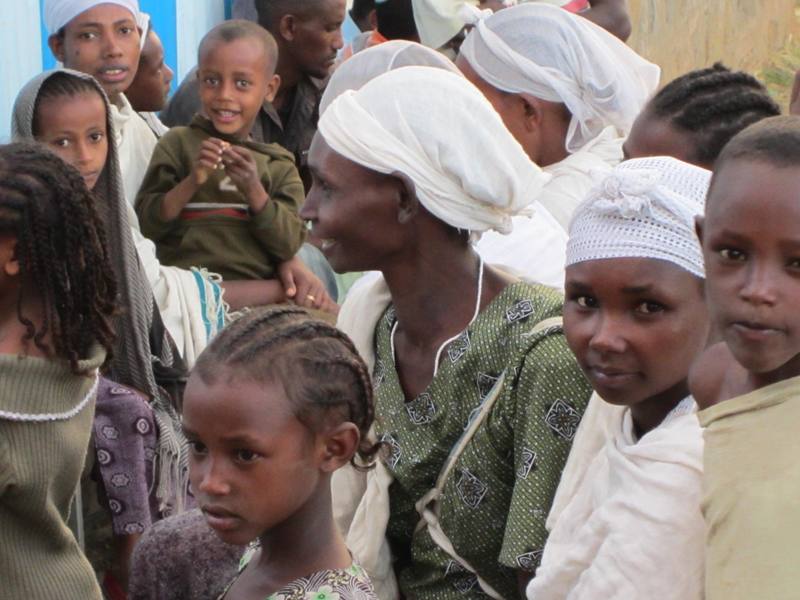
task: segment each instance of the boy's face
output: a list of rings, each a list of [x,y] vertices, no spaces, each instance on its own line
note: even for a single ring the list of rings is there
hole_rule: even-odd
[[[697,224],[701,235],[706,267],[708,300],[712,318],[737,361],[751,373],[782,380],[800,373],[800,312],[797,307],[800,297],[800,168],[778,168],[763,162],[740,160],[724,163],[717,172],[708,199],[705,218]]]
[[[281,81],[274,73],[274,65],[259,40],[245,37],[230,42],[211,40],[202,50],[199,61],[198,76],[200,83],[200,96],[204,114],[209,118],[219,132],[241,139],[246,139],[264,102],[273,100]]]
[[[170,67],[164,62],[164,49],[160,39],[154,32],[150,31],[144,48],[142,52],[138,70],[135,79],[127,91],[126,95],[134,109],[140,112],[157,112],[163,109],[166,103],[174,73]]]
[[[66,67],[92,75],[102,86],[110,98],[114,100],[129,87],[136,75],[140,53],[140,33],[133,15],[126,8],[113,4],[100,4],[80,14],[65,26],[63,38],[53,34],[49,39],[50,47],[55,55]]]
[[[338,52],[344,45],[341,28],[346,15],[346,0],[323,0],[318,8],[308,18],[295,17],[293,30],[287,34],[291,36],[290,44],[290,50],[295,63],[301,71],[317,78],[323,79],[327,77],[336,60]]]
[[[108,151],[108,144],[105,103],[98,93],[85,92],[74,96],[62,96],[45,100],[38,105],[36,138],[67,163],[76,168],[81,174],[88,189],[93,189],[106,163]]]

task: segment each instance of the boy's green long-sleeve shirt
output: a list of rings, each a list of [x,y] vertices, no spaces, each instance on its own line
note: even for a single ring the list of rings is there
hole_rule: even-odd
[[[304,188],[291,154],[278,145],[238,140],[217,132],[208,119],[197,115],[189,127],[175,127],[161,138],[155,150],[137,198],[136,209],[143,234],[155,242],[159,259],[163,264],[185,268],[204,267],[228,280],[273,278],[278,264],[293,257],[303,243],[305,234],[303,224],[298,212],[304,198]],[[250,215],[246,198],[237,189],[224,170],[213,171],[176,220],[167,222],[160,217],[164,196],[190,174],[203,141],[210,137],[216,137],[250,150],[256,162],[261,181],[270,198],[266,206],[258,215]]]

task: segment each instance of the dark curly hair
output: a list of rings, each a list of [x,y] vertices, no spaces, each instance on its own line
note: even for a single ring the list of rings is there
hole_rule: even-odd
[[[665,120],[674,127],[687,134],[692,139],[696,161],[707,166],[713,165],[725,145],[738,133],[750,125],[762,119],[780,114],[780,107],[769,95],[765,87],[753,75],[740,71],[732,71],[720,62],[709,68],[692,71],[670,82],[651,100],[647,108],[651,115]]]
[[[275,382],[281,385],[294,408],[296,417],[308,428],[315,432],[331,416],[356,424],[362,437],[358,450],[359,462],[354,456],[351,462],[358,469],[368,468],[382,445],[369,443],[367,436],[374,419],[373,390],[368,370],[352,342],[345,334],[333,326],[313,318],[301,308],[288,306],[252,310],[224,329],[203,352],[193,370],[206,383],[212,384],[218,371],[224,368],[231,369],[256,382]]]
[[[104,347],[110,360],[114,338],[112,323],[115,312],[116,282],[109,258],[105,232],[91,195],[78,171],[38,144],[17,143],[0,146],[0,234],[13,236],[17,240],[16,247],[23,283],[17,305],[18,317],[27,330],[24,341],[32,341],[46,356],[67,360],[74,373],[80,373],[78,362],[88,356],[91,347],[95,342]],[[43,314],[42,324],[35,325],[24,313],[27,301],[40,301]]]

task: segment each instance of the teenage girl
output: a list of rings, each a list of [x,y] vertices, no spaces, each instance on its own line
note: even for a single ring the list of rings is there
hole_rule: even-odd
[[[184,406],[184,431],[190,445],[190,480],[199,505],[210,527],[228,544],[256,543],[242,560],[240,572],[220,596],[226,600],[302,598],[377,599],[367,574],[354,562],[333,520],[330,479],[334,471],[352,462],[359,466],[367,465],[378,449],[365,441],[374,416],[372,390],[369,373],[350,340],[336,328],[309,317],[301,308],[286,307],[253,311],[224,330],[200,356],[187,385]]]
[[[116,284],[101,219],[79,173],[44,148],[29,144],[0,145],[0,548],[0,577],[4,598],[101,598],[91,567],[66,524],[70,506],[82,470],[91,432],[99,370],[109,360],[113,342],[112,321],[115,311]]]

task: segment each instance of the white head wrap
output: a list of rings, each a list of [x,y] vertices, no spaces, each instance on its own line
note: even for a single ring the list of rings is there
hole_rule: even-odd
[[[620,164],[592,190],[586,200],[577,209],[570,225],[566,265],[600,259],[634,257],[659,259],[673,263],[699,277],[704,278],[704,266],[701,248],[695,232],[695,217],[704,213],[704,207],[711,176],[711,171],[668,157],[652,157],[627,161]]]
[[[329,80],[321,99],[319,111],[321,115],[333,101],[346,90],[357,90],[374,78],[388,71],[407,66],[426,66],[444,69],[456,74],[461,74],[457,67],[441,53],[416,43],[403,40],[393,40],[366,49],[353,55],[338,67]]]
[[[131,12],[138,24],[139,14],[139,7],[138,0],[44,0],[43,11],[42,10],[44,23],[49,35],[54,35],[63,27],[83,12],[102,4],[115,4],[127,9]]]
[[[377,77],[358,91],[345,91],[328,108],[320,118],[318,132],[335,152],[364,167],[385,174],[400,172],[413,180],[419,201],[434,216],[456,228],[477,232],[493,229],[505,234],[511,230],[511,216],[522,212],[539,193],[549,177],[530,161],[522,148],[505,127],[500,117],[481,93],[461,76],[435,68],[411,66],[394,70]]]
[[[146,44],[146,42],[151,26],[151,19],[149,14],[142,12],[140,12],[136,18],[138,27],[141,31],[140,40],[140,50],[143,50]]]
[[[464,28],[466,23],[462,7],[467,6],[477,11],[478,0],[412,0],[414,17],[421,43],[431,48],[436,49],[440,48],[453,38]],[[489,15],[492,11],[484,11]]]
[[[461,47],[461,54],[481,78],[496,88],[511,93],[524,93],[543,100],[565,104],[572,116],[566,140],[566,151],[573,153],[595,138],[609,125],[613,125],[623,134],[627,134],[635,119],[658,86],[661,68],[645,60],[613,35],[586,19],[551,5],[534,3],[521,5],[501,11],[486,19],[478,21]]]

